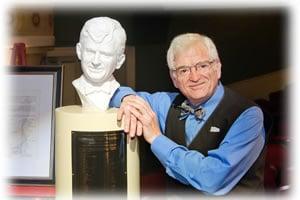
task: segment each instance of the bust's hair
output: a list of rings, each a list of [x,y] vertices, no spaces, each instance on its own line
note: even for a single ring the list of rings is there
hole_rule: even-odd
[[[109,42],[113,41],[112,45],[114,45],[116,49],[118,54],[123,54],[125,50],[126,38],[126,32],[118,21],[108,17],[97,17],[89,20],[85,22],[80,33],[80,37],[79,42],[82,43],[86,38],[92,39],[95,43]]]
[[[167,61],[169,69],[175,69],[174,63],[175,55],[185,50],[190,47],[193,43],[199,42],[204,45],[207,49],[209,54],[210,59],[219,59],[217,50],[215,45],[213,41],[208,37],[207,36],[196,33],[187,33],[176,36],[173,40],[172,40],[169,48],[167,52]]]

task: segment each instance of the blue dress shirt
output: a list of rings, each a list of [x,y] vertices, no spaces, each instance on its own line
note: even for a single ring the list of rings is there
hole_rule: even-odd
[[[263,125],[263,114],[260,108],[253,106],[244,111],[236,120],[231,127],[218,148],[213,150],[208,151],[208,155],[206,157],[198,151],[190,150],[183,146],[177,144],[162,134],[154,139],[150,148],[166,169],[167,174],[185,184],[190,184],[195,188],[206,193],[217,195],[222,195],[228,193],[235,186],[256,160],[264,146],[265,138],[265,133]],[[110,102],[110,107],[120,107],[121,101],[124,96],[131,94],[135,94],[143,98],[150,104],[153,110],[157,115],[160,125],[161,132],[164,133],[168,111],[173,101],[179,93],[162,92],[158,92],[151,94],[144,92],[134,92],[131,88],[125,87],[120,87],[115,93]],[[223,85],[219,83],[212,97],[200,105],[204,108],[206,113],[203,120],[197,120],[194,115],[189,115],[185,121],[186,140],[188,145],[196,135],[220,102],[224,93]]]

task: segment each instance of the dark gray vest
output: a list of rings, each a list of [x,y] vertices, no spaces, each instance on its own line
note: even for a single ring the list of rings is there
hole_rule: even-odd
[[[198,151],[204,155],[207,156],[209,150],[217,149],[226,135],[229,129],[242,112],[256,104],[242,97],[228,88],[224,87],[224,95],[221,101],[191,143],[187,147],[185,140],[185,120],[179,120],[180,110],[178,107],[185,99],[183,95],[178,95],[173,102],[168,113],[166,125],[165,135],[178,144],[186,147],[190,150],[194,150]],[[247,192],[260,191],[263,189],[264,155],[264,149],[259,157],[248,171],[242,178],[232,191],[233,192]],[[193,190],[191,186],[187,186],[172,178],[168,178],[168,183],[169,189],[173,189],[177,192],[184,190],[190,191]],[[212,126],[220,128],[220,132],[215,133],[209,131]]]

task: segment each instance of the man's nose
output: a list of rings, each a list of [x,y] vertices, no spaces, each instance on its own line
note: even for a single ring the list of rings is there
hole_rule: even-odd
[[[196,69],[195,67],[191,67],[190,70],[191,70],[189,75],[189,79],[192,81],[198,81],[199,77],[199,73]]]
[[[101,59],[100,58],[101,56],[99,52],[96,52],[94,57],[93,61],[92,61],[95,66],[96,64],[96,68],[98,64],[99,66]]]

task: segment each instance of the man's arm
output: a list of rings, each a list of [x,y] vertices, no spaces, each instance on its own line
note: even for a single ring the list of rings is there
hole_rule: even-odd
[[[113,107],[117,107],[118,109],[121,105],[122,101],[125,96],[132,95],[136,95],[136,93],[132,88],[128,87],[119,87],[115,92],[110,101],[110,105],[108,106]]]
[[[136,135],[141,136],[141,125],[139,121],[131,114],[138,111],[134,106],[130,106],[127,102],[133,101],[134,98],[137,102],[136,105],[140,104],[145,106],[145,103],[149,104],[151,110],[156,114],[160,129],[161,133],[165,128],[165,123],[167,115],[168,110],[171,104],[175,98],[179,93],[157,92],[152,94],[145,92],[136,92],[128,87],[120,87],[115,93],[112,98],[110,103],[110,107],[119,107],[118,116],[118,120],[124,120],[123,125],[124,123],[124,131],[132,137]]]

